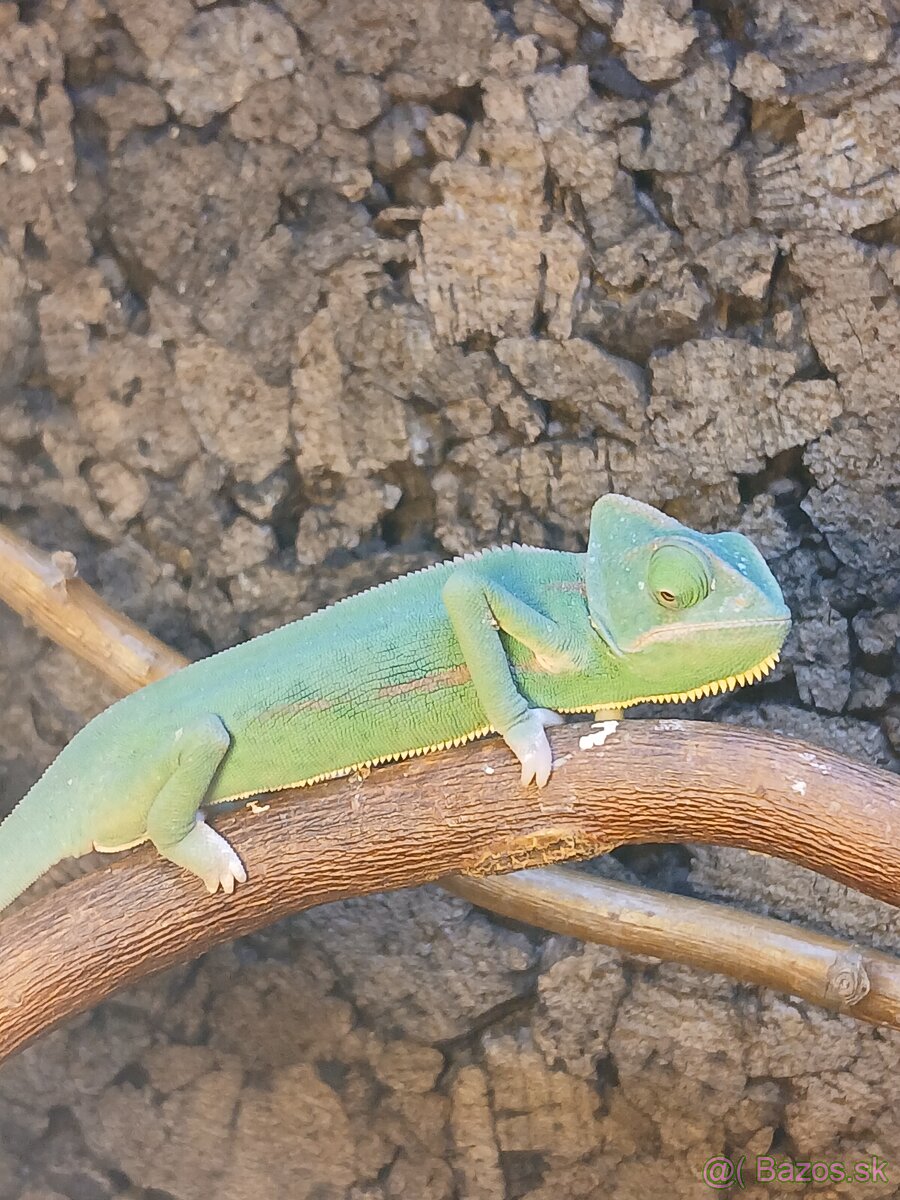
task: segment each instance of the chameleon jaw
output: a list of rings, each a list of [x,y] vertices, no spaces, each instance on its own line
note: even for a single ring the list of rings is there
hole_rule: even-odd
[[[609,701],[607,706],[623,709],[645,703],[682,703],[703,698],[733,690],[737,687],[760,681],[768,674],[780,659],[780,652],[776,651],[745,671],[706,683],[684,691],[643,696],[621,701]],[[592,711],[603,706],[592,705],[571,709],[559,709],[560,712],[581,712]]]

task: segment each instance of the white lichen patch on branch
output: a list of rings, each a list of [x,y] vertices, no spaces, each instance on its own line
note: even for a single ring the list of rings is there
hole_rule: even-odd
[[[619,723],[616,719],[593,723],[591,728],[596,731],[579,738],[579,747],[582,751],[603,747],[608,739],[616,732]]]

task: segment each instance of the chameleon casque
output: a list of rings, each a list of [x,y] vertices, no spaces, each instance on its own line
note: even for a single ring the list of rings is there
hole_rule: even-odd
[[[558,713],[595,711],[653,701],[686,701],[762,678],[776,661],[791,622],[779,586],[753,543],[738,533],[699,534],[644,503],[610,493],[593,505],[587,553],[570,553],[518,545],[502,546],[432,566],[365,591],[162,679],[110,706],[76,735],[0,827],[0,910],[64,857],[124,849],[149,839],[164,857],[197,875],[212,893],[246,880],[245,868],[229,844],[202,819],[200,808],[343,775],[367,766],[454,746],[490,732],[499,732],[522,765],[522,784],[546,785],[553,763],[545,726],[559,721]]]

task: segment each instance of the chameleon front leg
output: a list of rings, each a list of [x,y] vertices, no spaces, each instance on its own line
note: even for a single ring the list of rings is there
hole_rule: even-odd
[[[232,893],[235,883],[246,881],[246,872],[237,855],[225,839],[206,824],[198,810],[231,743],[230,735],[219,717],[211,713],[179,731],[171,751],[171,773],[153,800],[147,819],[147,834],[162,856],[198,876],[212,894],[221,887],[224,892]]]
[[[522,765],[522,784],[527,785],[534,779],[538,787],[545,787],[552,769],[552,754],[544,726],[561,723],[562,718],[550,710],[530,707],[516,688],[499,633],[500,629],[529,648],[541,664],[552,670],[577,669],[577,662],[566,638],[555,622],[533,609],[504,588],[488,582],[466,567],[460,567],[449,577],[443,588],[442,597],[478,698],[493,729],[501,734]]]

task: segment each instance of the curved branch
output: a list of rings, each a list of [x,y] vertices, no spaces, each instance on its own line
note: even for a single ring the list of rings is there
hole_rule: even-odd
[[[522,790],[513,757],[494,740],[372,771],[365,780],[350,778],[268,799],[268,809],[234,814],[216,822],[249,867],[250,881],[230,897],[204,895],[195,880],[148,851],[132,853],[0,920],[3,989],[0,998],[0,1056],[127,984],[299,910],[325,902],[433,881],[457,873],[487,874],[603,853],[626,843],[696,841],[740,846],[785,857],[895,904],[900,900],[900,779],[819,749],[759,731],[687,721],[624,721],[602,750],[581,750],[577,725],[554,731],[555,772],[545,791]]]
[[[0,1057],[127,984],[295,911],[334,899],[440,879],[451,890],[508,916],[644,953],[655,953],[777,987],[868,1019],[900,1024],[894,997],[900,994],[900,963],[867,950],[859,962],[850,946],[768,921],[769,937],[760,939],[760,918],[710,905],[552,871],[493,881],[444,877],[456,872],[489,873],[602,853],[627,842],[688,840],[737,845],[786,857],[895,904],[900,900],[900,781],[890,774],[775,735],[701,723],[663,720],[620,725],[605,749],[584,749],[574,727],[553,733],[556,768],[548,790],[522,792],[511,756],[490,742],[377,770],[366,781],[344,780],[276,798],[220,825],[251,867],[251,881],[233,897],[206,897],[194,882],[147,851],[134,853],[0,920],[0,961],[5,966],[0,1006]],[[45,556],[0,528],[0,596],[50,636],[90,661],[126,691],[178,668],[185,661],[103,603],[75,574],[72,556]],[[819,970],[832,948],[839,960],[824,983]],[[622,934],[622,914],[627,912],[634,937]]]

